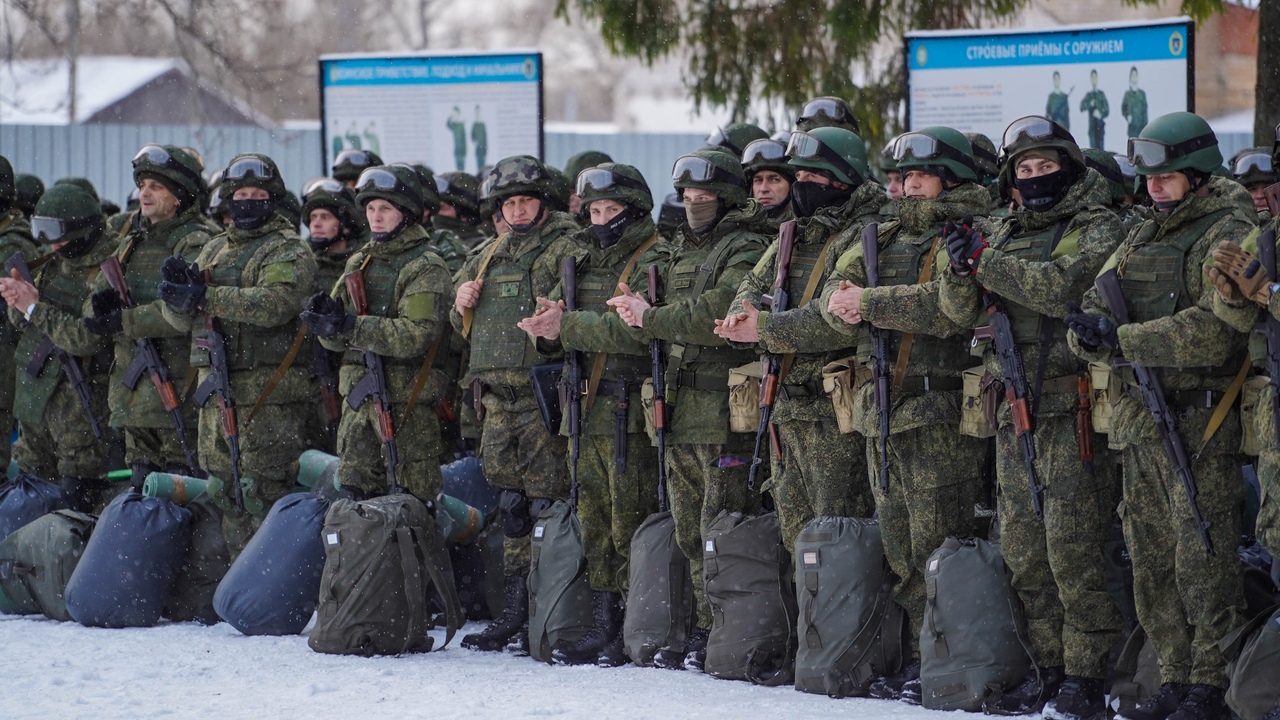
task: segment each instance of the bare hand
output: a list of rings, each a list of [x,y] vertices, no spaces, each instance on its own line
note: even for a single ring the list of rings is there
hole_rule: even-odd
[[[624,322],[633,327],[643,327],[643,313],[651,306],[644,298],[636,294],[624,283],[618,283],[622,294],[607,300],[607,305],[616,309],[620,317]]]
[[[475,280],[465,282],[457,289],[455,300],[455,308],[460,313],[464,310],[473,308],[478,304],[483,284],[483,280]]]
[[[828,306],[828,311],[848,323],[856,325],[862,322],[861,309],[861,300],[864,289],[845,280],[842,280],[836,292],[832,294]]]
[[[745,311],[731,315],[726,320],[716,320],[715,334],[733,342],[754,343],[759,341],[758,326],[759,310],[753,306],[750,301],[744,300],[742,304]]]
[[[563,301],[554,302],[539,296],[536,300],[539,306],[534,315],[519,322],[517,326],[533,337],[554,340],[560,336],[560,322],[566,306]]]
[[[33,285],[20,278],[17,269],[12,269],[8,278],[0,278],[0,294],[8,305],[24,312],[26,308],[39,301],[39,293]]]

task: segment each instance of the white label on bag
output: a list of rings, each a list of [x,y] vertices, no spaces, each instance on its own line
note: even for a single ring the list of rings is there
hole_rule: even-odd
[[[715,554],[715,544],[714,540],[707,540],[705,544],[705,552]]]
[[[802,555],[804,565],[809,566],[814,566],[818,565],[818,553],[815,551],[805,551]]]
[[[544,537],[545,527],[540,525],[534,528],[534,537],[540,539]]]
[[[938,566],[938,559],[934,559],[930,561],[929,568],[929,572],[937,572]]]
[[[337,532],[333,532],[326,535],[326,540],[329,545],[339,545],[339,535]]]

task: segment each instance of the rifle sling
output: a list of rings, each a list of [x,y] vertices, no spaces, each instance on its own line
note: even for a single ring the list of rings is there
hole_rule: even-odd
[[[1223,423],[1241,390],[1252,363],[1251,357],[1246,356],[1242,366],[1216,406],[1204,431],[1200,445],[1196,452],[1196,456],[1202,454],[1206,447]]]
[[[250,423],[285,376],[299,354],[307,333],[306,325],[302,325],[298,330],[285,356],[268,380],[257,400],[246,417],[245,424]]]
[[[893,371],[893,390],[897,392],[901,391],[903,382],[905,378],[911,349],[914,339],[914,333],[903,333],[901,343],[897,354]],[[918,277],[917,284],[927,284],[931,279],[937,250],[942,238],[940,232],[934,239],[924,268]]]
[[[588,382],[586,398],[584,404],[584,413],[589,412],[597,395],[608,353],[601,352],[596,354]],[[659,240],[656,233],[640,245],[629,258],[620,275],[618,285],[629,279],[641,256]],[[613,297],[618,297],[621,293],[620,288],[615,287]]]
[[[816,260],[799,302],[794,307],[802,307],[812,300],[825,273],[825,264],[830,246],[837,235],[833,233],[827,240]],[[783,357],[780,367],[778,379],[778,384],[782,386],[795,359],[795,353],[787,353]]]
[[[413,385],[398,427],[404,427],[417,404],[419,398],[430,376],[430,371],[445,336],[449,332],[449,328],[442,328],[440,332],[430,346],[419,369],[415,375]]]
[[[478,269],[474,279],[481,282],[492,258],[499,246],[509,237],[509,233],[494,240],[493,243],[484,257]],[[462,313],[462,335],[465,339],[469,340],[474,317],[474,308],[465,308]]]

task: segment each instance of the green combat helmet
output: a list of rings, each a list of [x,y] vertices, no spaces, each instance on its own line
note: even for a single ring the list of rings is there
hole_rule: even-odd
[[[1073,136],[1066,128],[1044,116],[1032,115],[1020,118],[1010,123],[1003,134],[1000,155],[1003,167],[1002,180],[1009,189],[1017,188],[1023,206],[1034,211],[1044,211],[1051,208],[1064,198],[1070,189],[1087,171],[1085,158]],[[1018,178],[1017,171],[1018,163],[1029,157],[1038,157],[1053,161],[1060,167],[1058,171],[1032,178]]]
[[[12,205],[22,211],[25,216],[30,217],[38,201],[45,191],[45,185],[39,178],[33,175],[24,173],[17,173],[14,179],[15,197]]]
[[[1148,124],[1137,137],[1129,139],[1127,154],[1138,175],[1156,175],[1180,170],[1200,175],[1202,182],[1217,169],[1221,168],[1223,160],[1216,136],[1206,121],[1196,114],[1187,112],[1174,112],[1157,118]],[[1193,178],[1193,191],[1198,186]]]
[[[965,133],[966,138],[970,141],[976,165],[981,175],[980,181],[984,185],[989,185],[997,181],[1000,170],[1000,165],[995,145],[986,135],[979,133]]]
[[[277,209],[278,214],[285,218],[296,231],[300,229],[302,220],[301,203],[297,195],[291,191],[286,190],[285,194],[281,199]]]
[[[803,131],[810,131],[822,127],[835,127],[844,129],[855,134],[859,134],[859,125],[851,109],[843,99],[832,96],[821,96],[810,100],[802,108],[796,123],[796,129]]]
[[[683,198],[683,190],[689,188],[705,189],[716,194],[728,209],[746,206],[749,200],[748,186],[739,159],[720,149],[702,149],[680,157],[673,166],[672,178],[674,186]]]
[[[464,172],[449,172],[436,176],[436,191],[441,201],[449,203],[457,212],[460,217],[472,223],[479,219],[480,212],[479,199],[479,181],[473,176]]]
[[[795,169],[787,162],[786,153],[786,144],[770,138],[766,138],[750,142],[743,153],[742,164],[745,175],[749,181],[758,172],[768,170],[780,174],[790,182],[794,181]]]
[[[1108,184],[1111,207],[1118,207],[1124,204],[1126,198],[1125,187],[1125,179],[1121,169],[1113,154],[1101,149],[1087,148],[1082,150],[1087,167],[1096,171]]]
[[[101,211],[100,202],[76,183],[56,184],[43,194],[36,206],[31,222],[32,234],[38,243],[45,245],[66,243],[57,251],[67,257],[80,257],[89,252],[102,237],[105,229],[105,219]]]
[[[311,212],[316,209],[325,209],[332,213],[351,234],[359,234],[367,225],[364,213],[360,209],[353,191],[334,178],[321,177],[310,181],[304,189],[303,202],[300,212],[304,222],[309,222]]]
[[[273,199],[278,202],[285,197],[287,191],[277,166],[268,156],[256,153],[247,153],[235,156],[222,173],[222,180],[217,190],[225,201],[231,198],[235,191],[245,187],[257,187],[267,190]]]
[[[13,171],[12,166],[8,159],[0,154],[0,212],[7,212],[13,205],[16,196],[15,175]]]
[[[355,183],[363,171],[369,167],[382,166],[383,162],[379,156],[371,151],[352,149],[345,149],[338,154],[331,169],[333,178],[345,183]]]
[[[366,169],[357,180],[356,201],[362,208],[374,199],[382,199],[392,204],[404,215],[407,223],[420,223],[424,210],[422,189],[416,172],[413,167],[406,164],[394,164],[389,166],[380,166]]]
[[[200,173],[200,165],[188,152],[172,145],[144,145],[133,157],[133,183],[137,184],[149,178],[163,185],[178,201],[178,207],[185,210],[201,197],[205,195],[207,185]]]
[[[593,150],[586,150],[572,156],[565,162],[564,173],[570,181],[576,187],[578,175],[586,169],[613,162],[613,158],[604,152]]]
[[[80,177],[65,177],[58,180],[54,183],[55,187],[61,185],[73,185],[80,188],[89,194],[96,201],[101,202],[100,196],[92,182],[86,178]]]
[[[979,178],[970,143],[962,133],[951,128],[932,126],[902,134],[894,139],[893,156],[899,170],[904,173],[915,170],[931,173],[950,183],[977,182]]]
[[[1275,172],[1273,158],[1269,148],[1261,147],[1255,147],[1243,150],[1236,154],[1230,161],[1230,168],[1232,176],[1236,181],[1247,188],[1256,184],[1270,185],[1280,181],[1280,176]]]
[[[573,187],[568,176],[557,168],[547,165],[546,169],[550,178],[549,187],[549,192],[546,198],[552,210],[568,212],[571,204],[571,196]]]
[[[809,132],[796,131],[792,134],[786,152],[789,164],[794,168],[816,171],[825,175],[830,179],[856,187],[864,182],[868,173],[865,145],[854,132],[835,127],[821,127]]]
[[[420,163],[393,163],[393,165],[408,167],[414,171],[418,179],[424,211],[429,211],[433,215],[439,212],[440,205],[440,199],[436,189],[436,179],[434,173],[426,164]]]
[[[635,168],[628,165],[607,162],[583,170],[577,177],[576,192],[582,200],[584,211],[593,201],[608,199],[627,205],[643,213],[650,213],[653,208],[652,194],[642,174]]]
[[[710,149],[719,148],[727,151],[740,159],[747,145],[752,141],[770,137],[765,131],[756,125],[745,123],[735,123],[722,127],[718,127],[709,134],[705,141]]]

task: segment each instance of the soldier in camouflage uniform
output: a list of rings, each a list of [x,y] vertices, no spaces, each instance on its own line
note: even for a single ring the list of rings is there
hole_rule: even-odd
[[[1233,178],[1246,188],[1253,200],[1258,216],[1258,224],[1263,225],[1271,219],[1271,212],[1264,192],[1267,187],[1280,181],[1280,177],[1274,169],[1274,158],[1271,150],[1263,146],[1241,150],[1230,162],[1230,169]]]
[[[665,294],[662,306],[650,307],[645,299],[632,293],[608,301],[645,342],[657,338],[669,344],[665,398],[672,414],[666,446],[670,501],[678,546],[689,560],[697,608],[695,628],[684,647],[663,647],[653,659],[659,667],[702,669],[712,617],[703,582],[703,534],[720,511],[751,513],[759,507],[760,495],[747,489],[754,435],[730,432],[728,420],[728,371],[755,360],[755,352],[733,348],[714,332],[714,321],[723,318],[744,277],[760,259],[769,241],[764,208],[748,197],[748,187],[738,157],[711,148],[680,157],[673,168],[673,182],[683,198],[686,218],[671,260],[660,274]]]
[[[19,437],[12,450],[20,471],[40,477],[58,478],[72,509],[89,513],[106,501],[106,425],[100,421],[106,409],[108,354],[102,343],[75,343],[86,335],[81,324],[81,309],[88,294],[88,280],[112,249],[103,239],[105,226],[99,204],[81,189],[66,185],[52,187],[38,202],[32,226],[40,242],[52,246],[54,254],[33,271],[35,284],[6,276],[0,279],[0,292],[8,306],[8,323],[22,328],[15,355],[18,371],[14,410],[19,426]],[[90,396],[90,417],[56,354],[60,350],[67,353],[69,362],[77,363]]]
[[[954,322],[971,327],[986,321],[986,302],[998,302],[1009,317],[1032,396],[1036,472],[1043,487],[1043,520],[1037,517],[1028,488],[1028,476],[1007,400],[1001,394],[998,409],[997,453],[998,507],[1004,554],[1025,613],[1031,653],[1038,670],[1030,672],[1020,686],[1006,692],[989,710],[998,714],[1031,714],[1047,703],[1046,716],[1083,719],[1104,712],[1103,686],[1110,648],[1120,638],[1122,618],[1106,586],[1104,552],[1118,488],[1114,460],[1104,450],[1082,462],[1076,423],[1078,380],[1088,372],[1087,365],[1066,352],[1066,328],[1057,320],[1068,303],[1078,303],[1102,265],[1125,237],[1121,221],[1107,208],[1110,184],[1090,168],[1070,132],[1045,117],[1030,116],[1011,123],[1003,138],[1006,181],[1018,189],[1023,204],[987,238],[961,231],[948,238],[949,271],[941,273],[940,307]],[[989,340],[981,342],[985,369],[995,380],[1007,383]]]
[[[769,137],[767,133],[758,126],[748,123],[734,123],[721,127],[717,127],[704,139],[708,147],[703,149],[717,149],[731,154],[740,161],[747,145],[756,140],[765,139]]]
[[[834,127],[843,129],[856,134],[860,132],[858,123],[852,111],[843,99],[832,96],[819,96],[808,101],[803,107],[796,121],[796,129],[807,132],[822,127]]]
[[[742,165],[751,187],[751,197],[765,207],[771,234],[776,235],[778,227],[784,222],[794,218],[791,197],[791,188],[795,180],[795,170],[788,164],[786,156],[786,145],[776,140],[766,138],[751,142],[744,151]]]
[[[657,221],[657,230],[664,240],[670,243],[676,243],[680,237],[679,229],[685,220],[685,214],[683,202],[678,193],[670,193],[664,198]]]
[[[25,173],[19,173],[14,176],[15,196],[13,207],[21,211],[24,217],[29,219],[33,212],[35,205],[45,190],[45,185],[38,177]]]
[[[879,156],[879,167],[884,178],[884,185],[886,192],[887,201],[881,209],[881,215],[896,215],[897,201],[902,197],[902,171],[897,168],[897,161],[892,157],[893,139],[888,144],[883,148]]]
[[[797,535],[811,519],[821,516],[869,518],[875,510],[867,478],[865,437],[858,433],[841,434],[832,401],[823,389],[823,366],[849,356],[852,343],[849,336],[832,328],[823,320],[816,293],[805,303],[804,293],[810,286],[818,291],[840,255],[859,239],[864,224],[879,221],[884,192],[879,184],[868,180],[864,142],[853,133],[839,128],[828,127],[792,134],[786,156],[796,176],[792,203],[799,218],[794,249],[787,265],[788,291],[795,306],[778,313],[761,310],[763,296],[772,291],[778,264],[778,244],[774,243],[744,280],[717,334],[737,343],[749,343],[754,350],[782,354],[787,372],[781,381],[772,421],[777,425],[783,453],[782,461],[773,463],[772,492],[778,511],[784,545],[792,552]]]
[[[593,150],[587,150],[574,154],[565,162],[564,173],[571,185],[571,191],[569,205],[569,213],[579,218],[589,227],[591,223],[582,204],[581,196],[577,191],[577,178],[582,171],[606,163],[613,163],[613,158],[604,152]]]
[[[9,257],[18,252],[22,252],[28,257],[35,257],[36,249],[31,234],[28,220],[16,203],[15,175],[8,159],[0,154],[0,263],[7,261]],[[10,445],[14,422],[12,411],[15,377],[15,363],[12,353],[0,351],[0,458],[7,466],[10,453]],[[4,317],[0,317],[0,344],[7,348],[15,348],[20,332]]]
[[[190,389],[189,335],[166,322],[157,290],[163,263],[170,257],[193,260],[217,229],[204,217],[198,198],[204,182],[192,157],[178,147],[147,145],[133,159],[134,179],[140,191],[140,208],[125,226],[127,235],[114,248],[135,306],[124,309],[116,292],[99,273],[93,283],[94,292],[85,308],[85,332],[114,340],[114,359],[108,394],[109,424],[124,433],[125,461],[133,471],[132,485],[139,490],[150,471],[164,471],[202,475],[200,467],[191,467],[173,421],[153,383],[145,376],[131,389],[124,384],[126,372],[135,360],[135,339],[148,338],[154,343],[181,400]],[[183,438],[195,457],[197,413],[193,403],[180,402],[186,429]]]
[[[1132,206],[1131,198],[1126,192],[1126,182],[1121,166],[1116,157],[1107,151],[1090,148],[1083,148],[1082,152],[1086,166],[1098,173],[1104,182],[1107,192],[1105,206],[1120,218],[1126,235],[1134,227],[1146,219],[1145,215]]]
[[[344,273],[362,273],[368,302],[367,314],[356,317],[346,283],[339,282],[329,291],[312,296],[301,318],[329,350],[343,353],[339,385],[344,401],[337,445],[340,460],[336,474],[342,489],[355,500],[388,492],[387,467],[374,400],[367,397],[353,410],[350,395],[367,371],[362,349],[382,356],[388,397],[382,399],[392,410],[398,458],[395,474],[397,484],[423,500],[432,500],[443,490],[439,466],[440,430],[434,407],[445,392],[451,377],[433,368],[418,396],[414,397],[415,380],[426,356],[439,357],[439,347],[450,331],[446,319],[452,293],[452,279],[442,259],[432,249],[427,232],[418,219],[423,216],[422,192],[412,168],[394,165],[367,169],[359,178],[357,201],[364,206],[372,239],[349,258]],[[411,403],[415,411],[407,415]]]
[[[530,565],[530,533],[538,514],[569,493],[565,461],[568,447],[564,438],[547,432],[541,421],[529,379],[532,366],[561,361],[560,354],[544,355],[516,324],[534,310],[536,297],[547,297],[560,280],[563,259],[570,256],[586,257],[587,249],[572,238],[579,226],[569,214],[550,210],[551,176],[540,160],[527,156],[513,156],[498,163],[486,179],[487,195],[511,230],[476,251],[456,277],[456,298],[450,316],[453,327],[471,342],[467,378],[484,409],[480,456],[489,482],[501,490],[500,509],[504,532],[505,609],[501,616],[481,632],[464,637],[463,646],[471,650],[500,651],[514,638],[515,651],[527,652],[528,602],[526,580]]]
[[[1138,617],[1156,651],[1163,685],[1149,700],[1116,716],[1130,720],[1226,717],[1223,692],[1229,682],[1218,641],[1240,623],[1244,602],[1240,564],[1233,549],[1240,539],[1240,415],[1231,411],[1206,443],[1201,441],[1216,406],[1241,366],[1246,339],[1211,313],[1211,293],[1203,280],[1201,266],[1219,242],[1239,243],[1253,229],[1252,202],[1236,182],[1210,175],[1223,161],[1209,124],[1195,114],[1179,112],[1157,118],[1130,142],[1130,158],[1145,179],[1156,208],[1155,218],[1136,227],[1103,268],[1117,272],[1133,322],[1119,327],[1095,288],[1085,294],[1084,311],[1067,315],[1071,351],[1090,361],[1108,363],[1133,388],[1132,370],[1115,364],[1115,354],[1158,372],[1170,411],[1176,413],[1198,492],[1197,500],[1215,555],[1209,557],[1198,536],[1188,499],[1150,415],[1134,389],[1120,396],[1115,406],[1109,445],[1123,453],[1123,499],[1120,513],[1133,566]]]
[[[338,153],[331,169],[331,177],[341,182],[354,191],[357,181],[364,170],[371,167],[380,166],[384,164],[381,158],[374,151],[349,148]]]
[[[479,183],[471,174],[459,172],[450,172],[436,176],[436,188],[440,201],[440,209],[432,216],[432,226],[438,230],[446,230],[452,232],[464,245],[468,254],[486,239],[480,228]]]
[[[890,331],[888,346],[894,375],[891,390],[888,491],[882,491],[878,472],[870,473],[887,559],[898,579],[893,592],[909,618],[912,637],[918,637],[925,605],[924,570],[929,556],[949,536],[975,535],[974,505],[983,497],[981,473],[986,444],[958,433],[962,395],[962,372],[972,364],[968,351],[967,326],[948,319],[940,310],[938,270],[946,271],[943,224],[974,216],[982,232],[989,235],[988,226],[980,218],[990,205],[990,196],[980,184],[968,139],[951,128],[929,127],[897,137],[893,155],[904,176],[905,195],[898,202],[898,218],[879,225],[879,288],[867,288],[866,264],[862,244],[856,243],[837,260],[835,272],[826,284],[820,306],[832,327],[851,336],[859,335],[862,320]],[[872,696],[919,702],[919,648],[912,645],[913,660],[899,674],[877,680],[871,687]],[[858,394],[856,425],[867,438],[868,467],[880,469],[879,428],[872,383],[867,383]],[[868,358],[869,346],[859,345],[859,358]]]
[[[613,667],[626,662],[622,644],[622,599],[632,536],[644,519],[657,510],[657,454],[645,431],[641,388],[651,369],[648,345],[639,341],[605,301],[623,291],[646,296],[648,266],[665,264],[668,251],[659,241],[651,215],[652,197],[643,176],[631,166],[604,163],[580,172],[575,190],[593,223],[579,238],[591,250],[579,260],[575,312],[565,312],[563,283],[547,298],[538,298],[540,312],[520,324],[550,354],[560,349],[578,352],[584,377],[599,378],[584,399],[577,477],[580,485],[577,510],[593,596],[593,629],[574,643],[562,641],[552,651],[554,661],[569,664],[597,663]],[[566,420],[561,434],[570,432]]]
[[[428,236],[428,242],[433,252],[445,262],[452,275],[462,268],[469,250],[468,246],[452,231],[435,227],[431,220],[439,211],[441,203],[434,174],[426,165],[420,164],[395,163],[392,165],[407,167],[416,173],[423,211],[420,224]]]
[[[316,263],[311,251],[277,210],[286,191],[278,169],[271,159],[261,154],[241,154],[228,165],[219,189],[234,225],[205,244],[190,268],[179,258],[166,259],[157,291],[165,304],[164,316],[175,328],[192,333],[190,360],[202,384],[213,371],[210,352],[196,344],[207,336],[207,324],[217,322],[225,335],[228,378],[233,398],[241,407],[238,427],[244,508],[233,505],[232,461],[217,401],[211,396],[199,415],[199,450],[202,467],[218,479],[210,496],[224,510],[223,529],[233,555],[241,551],[274,503],[294,487],[299,454],[307,448],[306,418],[314,411],[313,389],[305,364],[294,362],[305,336],[297,312],[315,284]],[[273,392],[266,388],[274,380]]]

